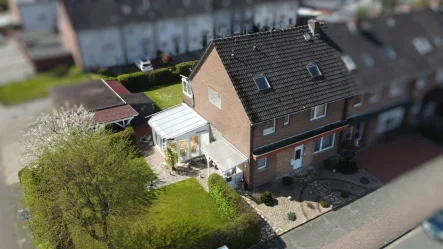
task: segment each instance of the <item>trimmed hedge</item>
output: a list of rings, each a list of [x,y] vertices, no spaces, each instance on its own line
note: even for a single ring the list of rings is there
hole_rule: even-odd
[[[194,245],[189,248],[217,248],[223,245],[227,245],[229,248],[236,249],[248,248],[258,242],[260,235],[260,227],[258,218],[248,205],[226,182],[219,174],[212,174],[208,180],[209,194],[213,197],[216,204],[227,217],[233,221],[224,227],[215,230],[205,235]]]
[[[198,60],[194,61],[192,61],[180,63],[176,65],[175,66],[176,70],[179,74],[187,76],[190,75],[190,70],[194,64],[198,62]]]
[[[144,91],[148,89],[153,86],[167,84],[177,82],[181,79],[179,74],[175,72],[171,72],[168,68],[163,68],[155,70],[148,72],[135,72],[135,73],[119,75],[117,78],[129,91],[134,92],[139,92]]]

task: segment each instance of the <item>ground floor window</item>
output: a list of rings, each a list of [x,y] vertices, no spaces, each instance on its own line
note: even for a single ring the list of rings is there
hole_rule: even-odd
[[[263,157],[265,158],[262,158],[257,161],[258,165],[258,170],[261,170],[266,168],[267,166],[267,157]]]
[[[316,140],[315,143],[314,149],[314,153],[318,153],[325,150],[332,148],[334,146],[335,134],[331,134],[326,136],[325,136]]]
[[[399,107],[382,113],[378,116],[377,123],[376,132],[380,134],[385,132],[390,131],[400,126],[403,120],[404,114],[405,111],[403,107]]]

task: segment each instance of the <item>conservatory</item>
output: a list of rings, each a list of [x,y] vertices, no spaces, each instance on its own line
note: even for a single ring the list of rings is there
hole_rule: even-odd
[[[184,162],[203,155],[201,148],[209,144],[210,140],[209,135],[209,124],[206,120],[185,104],[183,103],[153,115],[148,122],[148,123],[152,129],[152,135],[154,143],[161,153],[163,154],[165,149],[169,147],[176,148],[180,162]]]

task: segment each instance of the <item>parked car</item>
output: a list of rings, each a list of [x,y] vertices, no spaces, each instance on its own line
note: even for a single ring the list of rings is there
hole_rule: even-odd
[[[141,71],[145,72],[152,71],[153,69],[153,67],[151,61],[146,59],[140,59],[140,60],[135,63],[135,64]]]
[[[423,226],[425,233],[431,237],[439,240],[443,242],[443,210],[441,210],[435,214],[434,215],[423,222]]]

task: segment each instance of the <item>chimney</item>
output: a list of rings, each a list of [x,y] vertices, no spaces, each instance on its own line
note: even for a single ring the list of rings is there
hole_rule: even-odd
[[[319,31],[320,33],[320,23],[316,20],[310,19],[312,20],[308,20],[308,26],[313,36],[318,36],[320,35]]]

